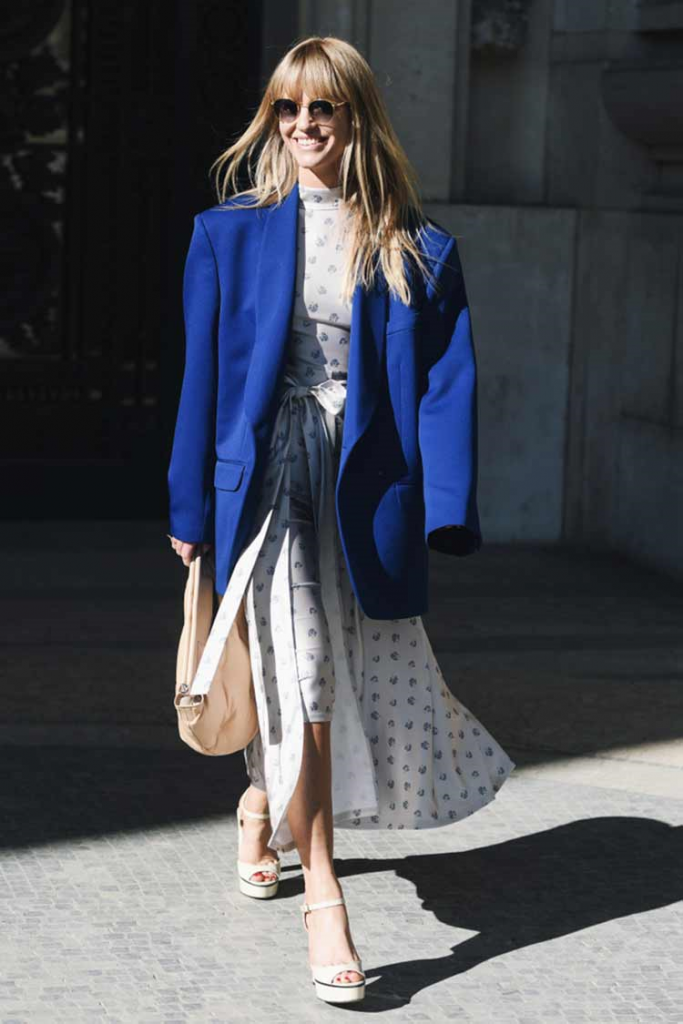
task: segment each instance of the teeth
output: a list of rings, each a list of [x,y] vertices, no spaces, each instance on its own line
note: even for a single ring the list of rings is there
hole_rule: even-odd
[[[300,146],[307,147],[314,145],[320,144],[323,140],[317,139],[306,140],[302,139],[297,139],[297,141]]]

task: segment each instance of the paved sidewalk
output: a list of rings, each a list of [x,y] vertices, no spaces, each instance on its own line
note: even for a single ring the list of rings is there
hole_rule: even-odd
[[[271,902],[250,901],[235,890],[236,827],[230,811],[238,791],[239,760],[203,759],[191,752],[44,749],[39,753],[16,749],[4,755],[2,898],[0,1021],[4,1024],[127,1022],[319,1022],[343,1013],[316,1000],[306,966],[306,943],[298,908],[303,896],[296,857],[288,855],[279,897]],[[680,956],[683,931],[683,801],[533,777],[518,769],[493,803],[462,823],[425,833],[337,833],[338,866],[349,902],[355,938],[372,982],[361,1011],[394,1021],[462,1021],[486,1024],[548,1024],[552,1022],[680,1022],[683,1018],[683,969]]]
[[[480,1024],[530,1024],[683,1021],[683,685],[683,586],[609,556],[536,547],[489,548],[468,560],[434,559],[432,611],[424,618],[447,682],[508,750],[519,766],[493,803],[461,823],[422,833],[337,833],[338,866],[350,907],[354,937],[369,974],[368,996],[357,1012],[397,1021],[459,1021]],[[0,727],[0,1024],[128,1022],[143,1024],[326,1021],[344,1013],[315,999],[306,962],[306,937],[298,912],[303,892],[296,857],[288,854],[279,899],[261,904],[236,892],[234,804],[244,784],[243,757],[203,758],[178,743],[171,703],[183,570],[165,548],[160,524],[27,524],[6,535],[0,602],[0,674],[5,711]]]

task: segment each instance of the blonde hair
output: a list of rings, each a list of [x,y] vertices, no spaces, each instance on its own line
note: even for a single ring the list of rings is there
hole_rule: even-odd
[[[418,242],[429,221],[422,210],[417,177],[395,133],[370,66],[355,47],[340,38],[311,36],[295,44],[282,58],[271,75],[256,114],[243,134],[210,165],[215,171],[215,185],[220,203],[225,203],[229,187],[235,196],[254,198],[247,205],[261,208],[282,201],[298,182],[298,165],[283,141],[271,102],[280,97],[296,98],[304,92],[312,97],[348,102],[351,116],[351,136],[340,163],[342,198],[349,215],[348,228],[350,241],[340,298],[349,303],[357,282],[371,289],[379,265],[390,291],[408,306],[411,298],[406,262],[412,262],[426,278],[433,279]],[[251,188],[238,191],[238,171],[245,160]]]

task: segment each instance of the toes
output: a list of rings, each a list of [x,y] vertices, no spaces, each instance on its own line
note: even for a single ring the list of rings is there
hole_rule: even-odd
[[[270,871],[260,871],[254,873],[251,877],[251,881],[262,882],[274,882],[277,878],[277,873]]]
[[[333,983],[344,983],[342,984],[360,982],[362,979],[361,975],[357,972],[353,971],[346,971],[341,974],[336,976]]]

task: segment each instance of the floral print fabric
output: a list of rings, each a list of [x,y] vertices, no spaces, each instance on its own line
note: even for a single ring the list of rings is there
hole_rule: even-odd
[[[244,753],[251,782],[268,793],[272,832],[269,845],[282,851],[293,848],[286,812],[299,775],[305,721],[331,721],[333,815],[335,826],[364,829],[430,828],[462,820],[491,801],[516,765],[473,713],[452,695],[445,683],[420,617],[384,620],[368,619],[357,604],[346,568],[337,526],[334,496],[343,427],[350,310],[337,300],[343,251],[341,189],[300,189],[300,225],[294,318],[265,479],[253,531],[234,569],[222,602],[233,609],[244,595],[260,731]]]

